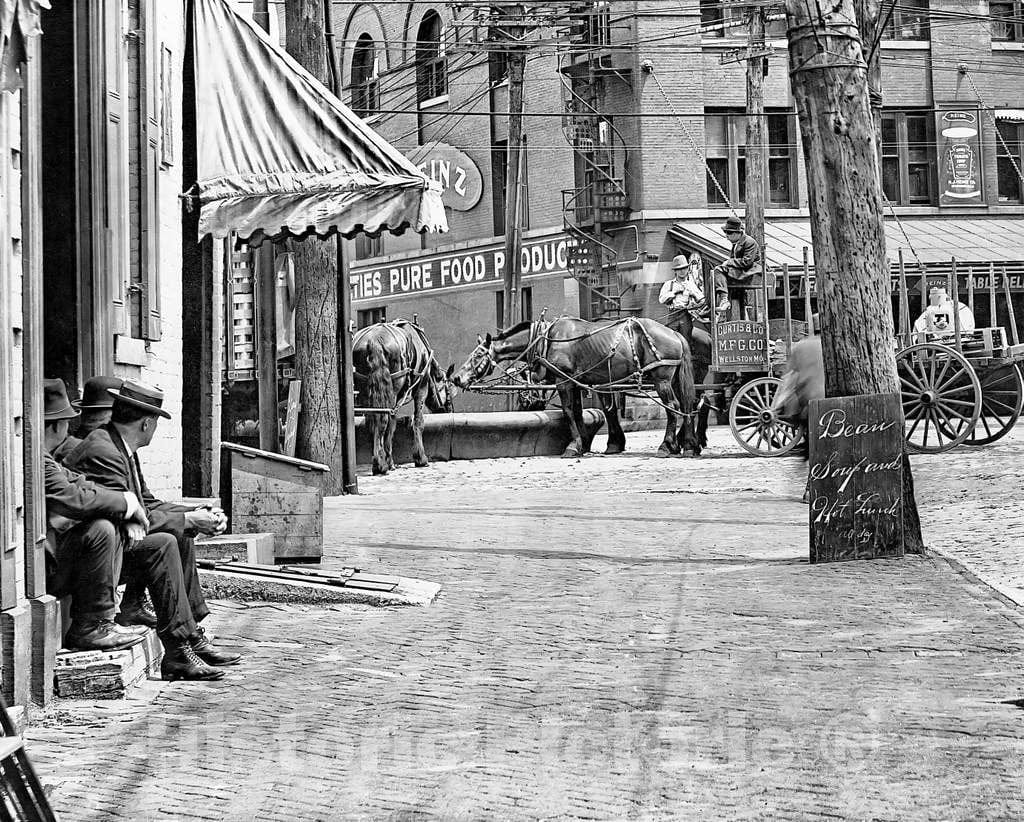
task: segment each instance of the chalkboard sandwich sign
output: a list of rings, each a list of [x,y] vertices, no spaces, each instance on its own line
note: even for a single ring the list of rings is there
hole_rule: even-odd
[[[898,394],[872,394],[814,400],[809,405],[809,476],[810,558],[811,563],[904,556],[902,488],[904,438],[902,408]]]

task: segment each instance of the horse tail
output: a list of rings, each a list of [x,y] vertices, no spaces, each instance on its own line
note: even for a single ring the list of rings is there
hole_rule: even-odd
[[[368,341],[367,348],[367,362],[369,370],[366,389],[367,399],[370,407],[392,410],[395,406],[397,399],[395,389],[391,378],[389,362],[384,346],[378,336],[372,335]]]
[[[682,349],[680,362],[677,368],[675,376],[675,385],[677,396],[681,406],[684,411],[692,410],[696,400],[694,375],[692,357],[690,347],[685,338],[680,335],[680,342]]]

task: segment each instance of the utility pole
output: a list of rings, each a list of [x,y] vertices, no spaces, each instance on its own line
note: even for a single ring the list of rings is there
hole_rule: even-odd
[[[766,72],[768,57],[763,55],[765,48],[765,26],[766,8],[762,4],[751,7],[748,34],[748,56],[746,62],[746,101],[745,206],[746,231],[757,243],[762,252],[762,262],[766,262],[764,235],[765,186],[767,161],[766,157],[764,103],[764,77]],[[762,289],[754,289],[755,307],[755,319],[767,319]],[[766,265],[763,277],[768,277]]]
[[[261,245],[252,252],[254,283],[254,302],[256,330],[256,355],[258,390],[258,429],[260,450],[280,452],[278,399],[277,357],[276,278],[273,244],[266,238]],[[269,15],[268,0],[254,0],[253,21],[269,34]]]
[[[505,252],[504,290],[504,327],[510,327],[519,321],[519,304],[521,293],[521,234],[519,230],[522,158],[523,120],[523,94],[526,54],[522,41],[525,31],[524,23],[525,9],[521,4],[507,7],[498,6],[502,15],[499,27],[503,33],[501,44],[508,47],[509,85],[509,103],[507,139],[504,228]]]
[[[298,456],[327,465],[332,471],[324,477],[324,493],[331,496],[345,491],[345,471],[338,335],[348,330],[339,326],[338,248],[334,239],[324,241],[312,236],[293,244],[296,275],[295,316],[295,362],[297,375],[301,379],[300,412],[297,442]],[[285,0],[286,49],[310,74],[329,87],[330,82],[325,32],[325,0]]]
[[[789,59],[791,83],[799,114],[808,185],[808,196],[818,289],[826,397],[901,392],[893,344],[894,333],[874,124],[869,97],[869,78],[852,0],[839,0],[824,7],[813,7],[802,0],[786,0],[789,29]],[[905,551],[920,553],[923,549],[909,461],[903,452],[903,498]]]

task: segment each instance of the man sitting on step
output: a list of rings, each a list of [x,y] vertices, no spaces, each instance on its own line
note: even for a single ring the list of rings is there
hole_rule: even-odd
[[[143,631],[120,626],[113,621],[115,610],[115,590],[122,563],[122,528],[133,525],[142,534],[149,525],[145,510],[134,493],[111,490],[90,482],[84,477],[61,467],[51,454],[66,440],[70,420],[78,416],[78,411],[69,403],[64,382],[59,379],[44,380],[44,475],[48,523],[47,544],[47,590],[56,597],[70,596],[72,624],[65,639],[67,648],[81,650],[117,650],[141,642]]]
[[[133,558],[126,569],[127,585],[119,619],[122,624],[155,623],[159,633],[174,639],[171,643],[165,640],[168,652],[164,660],[164,678],[175,678],[176,665],[190,671],[197,660],[206,670],[205,675],[186,678],[220,678],[224,673],[208,666],[236,665],[242,656],[217,649],[198,625],[209,613],[198,576],[193,539],[195,533],[218,534],[226,529],[226,518],[221,510],[202,506],[193,507],[163,502],[155,498],[149,490],[143,477],[137,451],[151,443],[160,418],[170,419],[170,414],[162,408],[163,395],[160,389],[129,380],[119,390],[107,389],[114,399],[111,421],[90,433],[78,448],[67,458],[66,463],[99,484],[121,491],[133,491],[144,503],[150,524],[147,540],[175,546],[178,553],[183,585],[180,591],[175,585],[155,584],[147,577],[146,560]],[[161,625],[162,609],[166,614],[168,602],[173,602],[182,617],[172,626]],[[156,615],[148,612],[143,603],[147,585],[156,606]]]

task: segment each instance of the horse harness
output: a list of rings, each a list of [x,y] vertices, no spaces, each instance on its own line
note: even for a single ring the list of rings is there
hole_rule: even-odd
[[[410,376],[406,389],[397,399],[394,408],[389,412],[394,414],[398,409],[409,401],[414,391],[429,374],[431,364],[434,359],[434,354],[421,327],[411,321],[400,318],[393,321],[378,323],[390,333],[399,345],[400,357],[399,370],[388,372],[393,383],[403,377]],[[397,329],[406,327],[413,329],[423,344],[425,354],[421,354],[413,345],[414,359],[411,363],[407,357],[407,338],[401,335]],[[354,371],[354,381],[366,383],[368,376]]]

